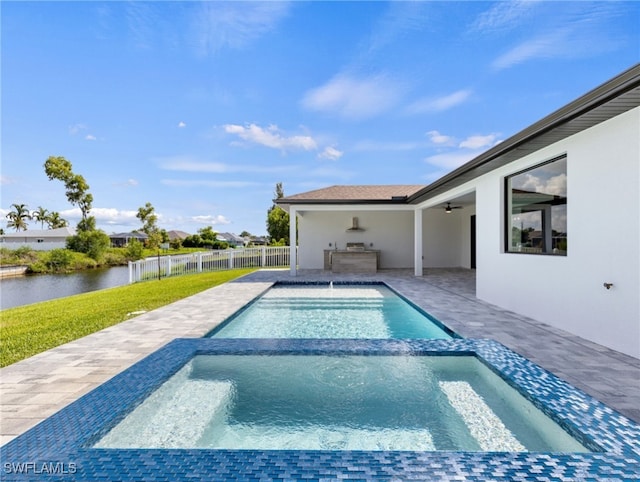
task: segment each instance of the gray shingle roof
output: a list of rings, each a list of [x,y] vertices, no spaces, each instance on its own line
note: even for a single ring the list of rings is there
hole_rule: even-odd
[[[406,198],[414,194],[426,186],[424,185],[336,185],[285,197],[275,200],[279,204],[326,203],[334,201],[337,203],[352,202],[375,203],[380,203],[405,202]]]

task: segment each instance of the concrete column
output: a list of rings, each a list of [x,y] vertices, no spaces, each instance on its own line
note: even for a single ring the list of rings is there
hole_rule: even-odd
[[[416,209],[414,212],[414,276],[423,276],[423,256],[422,245],[423,213],[422,209]]]
[[[297,242],[296,230],[297,220],[297,214],[296,209],[292,206],[290,206],[290,213],[289,211],[290,219],[290,272],[291,276],[297,276],[297,248],[296,250]]]

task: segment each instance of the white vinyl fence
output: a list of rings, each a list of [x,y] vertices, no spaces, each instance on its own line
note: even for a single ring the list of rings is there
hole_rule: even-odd
[[[152,257],[129,263],[129,283],[185,274],[257,267],[288,267],[290,263],[290,246],[282,247],[266,247],[220,250],[207,251],[187,254]]]

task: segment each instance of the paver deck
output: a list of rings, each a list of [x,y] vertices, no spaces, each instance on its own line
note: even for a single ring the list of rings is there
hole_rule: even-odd
[[[320,271],[306,271],[291,279],[288,270],[262,270],[153,311],[139,315],[124,322],[1,369],[0,374],[0,445],[4,444],[175,338],[201,337],[278,280],[375,280],[384,282],[466,338],[490,338],[498,341],[637,422],[640,422],[640,360],[609,349],[558,329],[481,301],[475,297],[475,271],[460,269],[425,270],[425,277],[414,277],[411,270],[390,270],[371,275],[341,275]]]

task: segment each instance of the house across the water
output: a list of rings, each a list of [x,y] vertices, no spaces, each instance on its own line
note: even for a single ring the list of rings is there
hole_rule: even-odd
[[[121,233],[113,234],[109,235],[110,240],[113,247],[126,247],[131,240],[136,240],[144,244],[148,237],[147,233],[133,231],[135,232]]]
[[[68,227],[43,230],[32,230],[20,231],[13,233],[8,233],[0,236],[0,246],[13,250],[23,247],[27,247],[34,250],[45,251],[56,249],[62,249],[66,247],[66,239],[76,234],[76,228]]]
[[[428,276],[430,268],[476,268],[476,294],[479,299],[535,319],[640,359],[640,65],[636,65],[429,185],[335,186],[285,197],[273,201],[290,212],[290,245],[298,245],[298,258],[291,263],[292,276],[300,269],[344,270],[345,263],[355,270],[411,268],[416,276]]]

